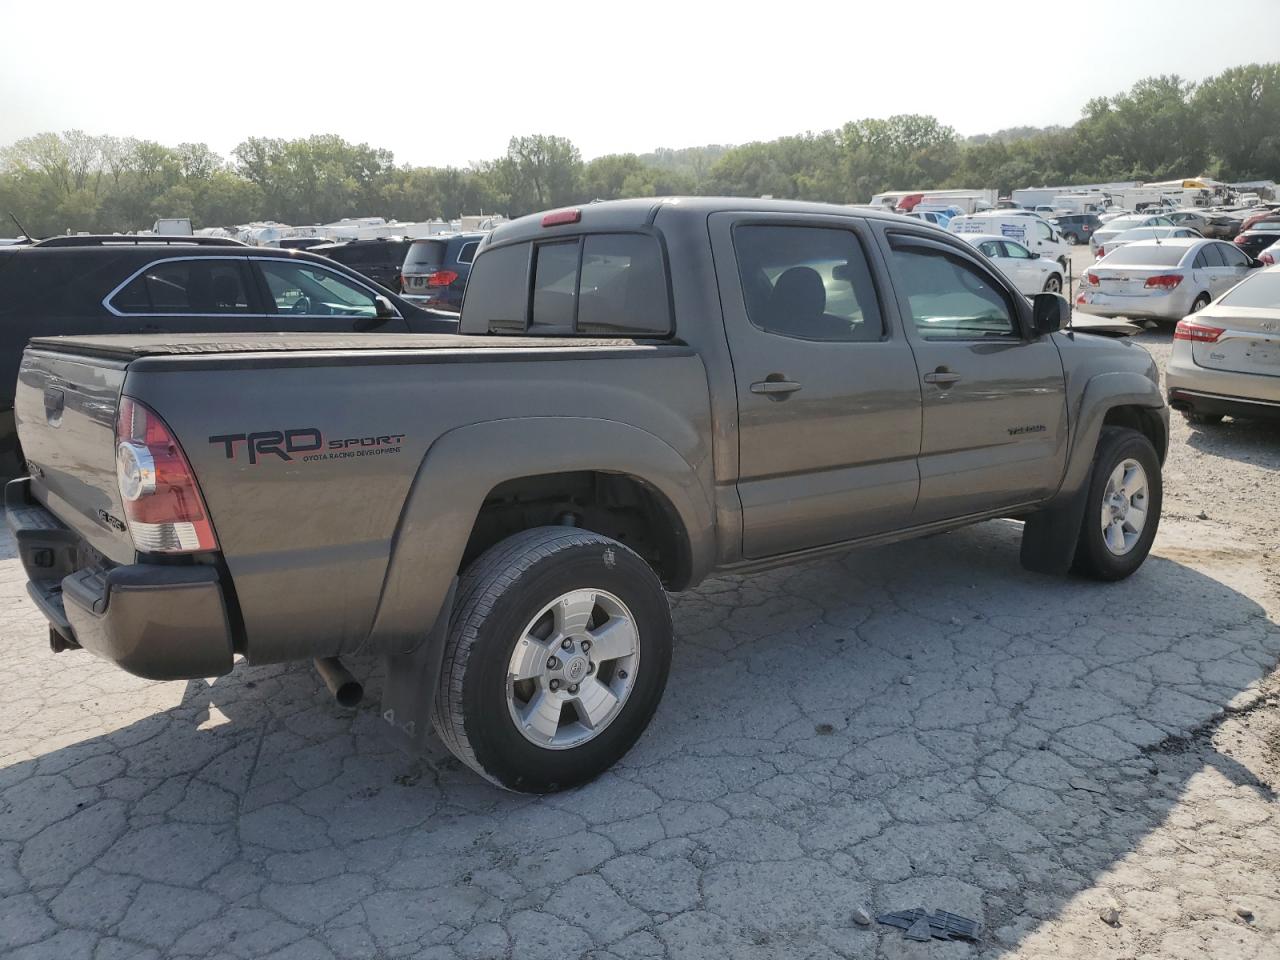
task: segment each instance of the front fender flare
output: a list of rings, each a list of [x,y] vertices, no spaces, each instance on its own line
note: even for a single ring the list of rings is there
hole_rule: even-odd
[[[450,585],[456,574],[485,496],[500,483],[525,477],[576,471],[596,471],[630,475],[654,488],[672,506],[687,539],[689,581],[696,582],[708,573],[714,561],[715,522],[710,485],[710,457],[696,468],[669,444],[649,432],[621,422],[590,418],[542,417],[488,421],[458,428],[441,436],[430,446],[417,471],[394,533],[389,563],[371,631],[362,652],[401,653],[417,647],[439,615]]]

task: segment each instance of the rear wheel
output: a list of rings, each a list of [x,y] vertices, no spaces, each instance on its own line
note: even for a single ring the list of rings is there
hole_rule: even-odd
[[[1062,289],[1062,277],[1057,274],[1052,274],[1046,281],[1044,288],[1044,292],[1051,293],[1061,293]]]
[[[592,780],[623,756],[646,728],[662,696],[669,669],[672,646],[672,625],[666,593],[651,568],[627,547],[609,538],[570,527],[541,527],[512,536],[483,553],[462,576],[433,712],[434,726],[444,742],[459,759],[493,783],[515,791],[546,794]]]
[[[1074,233],[1065,233],[1063,236],[1067,243],[1073,246],[1077,245],[1081,242],[1079,236]]]
[[[1112,581],[1126,578],[1140,567],[1149,552],[1158,528],[1162,502],[1162,486],[1159,459],[1149,438],[1134,429],[1104,426],[1096,449],[1083,520],[1072,570],[1077,573],[1097,579]]]
[[[1191,313],[1196,313],[1208,306],[1211,301],[1210,295],[1206,292],[1202,292],[1194,301],[1191,308]]]

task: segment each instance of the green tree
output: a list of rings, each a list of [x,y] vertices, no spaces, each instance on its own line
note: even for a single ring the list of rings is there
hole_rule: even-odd
[[[1229,69],[1205,82],[1196,90],[1193,101],[1212,154],[1219,164],[1219,174],[1230,180],[1280,178],[1280,63],[1250,65]]]

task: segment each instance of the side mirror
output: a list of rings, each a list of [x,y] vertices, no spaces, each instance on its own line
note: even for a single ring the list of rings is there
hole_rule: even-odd
[[[1264,266],[1260,259],[1255,258],[1251,258],[1249,264],[1250,269],[1256,268],[1260,268]]]
[[[1030,252],[1030,259],[1039,259],[1041,255],[1037,252]]]
[[[1071,305],[1063,296],[1053,293],[1038,293],[1032,299],[1032,334],[1037,338],[1063,329],[1069,324],[1071,313]]]
[[[380,319],[390,319],[397,318],[398,314],[391,302],[384,295],[378,295],[374,297],[375,309],[375,316]]]

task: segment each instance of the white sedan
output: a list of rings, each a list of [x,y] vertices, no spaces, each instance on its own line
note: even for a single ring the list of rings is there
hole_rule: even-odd
[[[1015,240],[993,234],[957,234],[963,239],[975,247],[986,256],[1011,280],[1021,293],[1029,297],[1042,292],[1061,293],[1063,289],[1063,277],[1061,265],[1055,260],[1042,258]]]
[[[1146,226],[1127,230],[1110,237],[1097,245],[1095,252],[1097,257],[1101,258],[1118,248],[1127,244],[1142,240],[1163,240],[1175,238],[1182,239],[1197,239],[1203,236],[1198,230],[1190,227],[1172,227]]]

